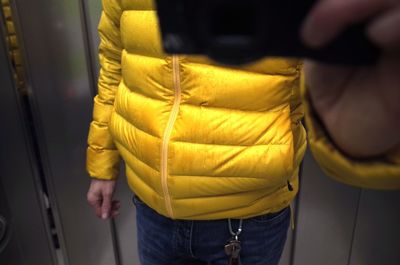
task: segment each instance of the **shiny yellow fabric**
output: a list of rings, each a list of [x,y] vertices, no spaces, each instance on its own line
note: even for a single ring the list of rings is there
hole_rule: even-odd
[[[303,74],[301,80],[302,93],[306,116],[306,123],[310,147],[314,157],[326,174],[339,182],[350,185],[363,188],[391,190],[400,189],[400,155],[399,151],[391,152],[380,159],[375,159],[374,161],[350,159],[340,152],[332,143],[327,136],[324,130],[315,115],[307,97],[306,82]]]
[[[249,217],[279,210],[289,205],[298,190],[298,168],[306,147],[305,131],[300,122],[303,116],[300,98],[299,82],[301,65],[298,60],[268,59],[243,67],[222,67],[203,57],[195,56],[178,56],[178,67],[174,66],[172,57],[165,55],[162,51],[156,15],[152,1],[103,0],[103,12],[99,26],[101,39],[100,50],[101,69],[97,96],[94,101],[94,117],[90,127],[87,166],[90,176],[102,179],[116,179],[118,171],[119,154],[124,160],[129,185],[147,204],[161,214],[177,219],[212,219]],[[167,191],[171,201],[172,215],[167,211],[165,187],[161,178],[164,135],[169,124],[178,84],[181,90],[178,113],[168,140],[167,167]],[[287,184],[289,180],[295,191],[289,191]]]
[[[163,139],[176,98],[177,79],[172,57],[163,54],[153,2],[149,0],[103,0],[103,12],[99,27],[101,39],[100,54],[101,69],[98,87],[99,91],[94,101],[94,113],[88,140],[87,167],[90,176],[102,179],[116,179],[118,172],[119,155],[125,160],[128,182],[131,188],[149,205],[161,214],[177,219],[197,219],[244,218],[277,211],[288,205],[298,191],[298,168],[306,147],[305,131],[300,122],[303,116],[300,93],[301,65],[296,60],[268,59],[243,67],[221,67],[205,58],[197,56],[179,56],[178,77],[181,96],[178,115],[168,139],[167,182],[168,196],[171,200],[172,214],[166,209],[166,196],[161,177]],[[400,189],[400,155],[397,151],[376,162],[354,161],[347,158],[330,143],[323,130],[314,117],[306,96],[305,83],[302,78],[303,93],[310,143],[314,155],[327,174],[344,183],[360,187],[387,189]],[[294,191],[288,191],[287,181],[291,181]]]

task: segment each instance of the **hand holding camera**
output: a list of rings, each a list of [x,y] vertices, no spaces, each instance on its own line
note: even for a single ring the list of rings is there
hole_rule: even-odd
[[[330,63],[354,65],[374,63],[379,55],[379,49],[365,36],[365,19],[354,21],[338,34],[322,47],[310,47],[304,44],[300,37],[301,24],[318,1],[314,0],[281,0],[277,1],[255,0],[206,0],[202,1],[180,0],[156,0],[158,16],[161,27],[164,50],[170,54],[203,54],[223,64],[234,65],[249,63],[266,56],[285,57],[310,58]]]
[[[354,67],[336,66],[309,61],[305,62],[305,75],[313,105],[335,143],[348,154],[357,157],[368,157],[380,155],[400,146],[400,4],[400,0],[320,0],[313,9],[304,23],[302,30],[302,35],[304,42],[313,47],[323,47],[349,25],[368,19],[367,30],[368,38],[382,49],[382,53],[378,61],[375,65]]]

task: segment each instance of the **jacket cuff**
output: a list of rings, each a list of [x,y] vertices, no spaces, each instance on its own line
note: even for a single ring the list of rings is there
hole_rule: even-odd
[[[97,150],[89,146],[87,150],[87,157],[86,168],[88,173],[90,177],[105,180],[113,180],[117,179],[119,174],[119,170],[120,158],[118,150]]]

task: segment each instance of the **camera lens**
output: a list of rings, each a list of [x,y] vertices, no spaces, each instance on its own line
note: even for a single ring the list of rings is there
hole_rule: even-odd
[[[255,36],[255,30],[257,11],[256,13],[257,8],[254,4],[250,4],[243,2],[230,1],[230,2],[221,1],[214,6],[210,13],[211,15],[211,22],[209,25],[209,31],[211,36],[215,41],[224,43],[226,45],[237,45],[240,43],[243,45],[250,44]]]
[[[232,0],[222,0],[218,1],[214,1],[204,9],[204,14],[209,14],[203,25],[204,36],[207,53],[210,57],[220,62],[228,64],[242,64],[253,60],[259,57],[261,53],[261,47],[259,39],[258,24],[257,22],[260,18],[259,0],[250,0],[246,1]]]

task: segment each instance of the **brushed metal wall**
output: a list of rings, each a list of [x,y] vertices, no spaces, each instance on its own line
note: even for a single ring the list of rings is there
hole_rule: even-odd
[[[43,0],[14,0],[14,6],[18,15],[18,26],[26,64],[27,80],[30,87],[30,99],[35,126],[38,133],[37,140],[40,144],[41,157],[50,194],[50,202],[55,213],[57,230],[63,252],[62,259],[64,264],[88,265],[92,264],[101,265],[112,265],[116,264],[110,224],[96,219],[86,202],[86,194],[89,182],[85,169],[85,155],[88,126],[91,119],[93,89],[90,83],[90,78],[87,60],[87,51],[82,16],[82,1],[74,0],[59,0],[55,1]]]
[[[14,0],[15,8],[18,15],[19,29],[24,51],[35,127],[38,132],[37,140],[40,144],[41,162],[45,168],[45,176],[50,192],[50,201],[55,213],[57,232],[61,241],[62,253],[61,262],[66,265],[118,265],[139,264],[138,260],[136,239],[135,210],[131,202],[132,192],[128,189],[122,169],[118,184],[116,197],[122,201],[121,215],[113,222],[104,222],[96,219],[93,213],[86,203],[86,192],[90,181],[85,172],[85,151],[88,126],[91,119],[92,99],[95,93],[98,68],[97,51],[98,42],[97,25],[101,11],[101,0],[34,0]],[[296,214],[296,230],[289,235],[281,265],[391,265],[400,264],[400,253],[397,249],[400,244],[400,229],[398,225],[400,218],[400,192],[368,191],[350,187],[332,181],[322,173],[309,153],[304,161],[304,169]]]
[[[0,265],[20,265],[24,264],[37,265],[50,265],[55,264],[55,250],[49,236],[50,232],[46,220],[45,207],[42,194],[38,186],[38,172],[34,163],[32,150],[30,146],[20,100],[17,94],[5,44],[4,38],[0,37],[0,43],[0,168],[0,215],[5,219],[7,226],[6,234],[3,242],[0,243]],[[0,36],[4,35],[3,29],[0,25]]]
[[[353,232],[356,221],[356,216],[360,192],[359,189],[346,186],[333,181],[324,175],[309,153],[305,157],[301,191],[299,197],[299,213],[297,222],[295,250],[293,254],[293,265],[348,265],[349,257],[351,251]]]
[[[357,216],[357,220],[354,231],[352,248],[349,265],[374,265],[378,264],[387,265],[396,265],[400,264],[400,253],[399,249],[400,243],[400,229],[399,225],[400,221],[400,193],[396,191],[383,192],[368,190],[362,190]]]

